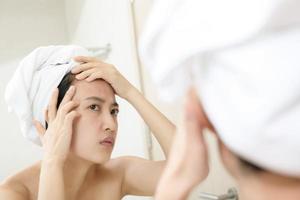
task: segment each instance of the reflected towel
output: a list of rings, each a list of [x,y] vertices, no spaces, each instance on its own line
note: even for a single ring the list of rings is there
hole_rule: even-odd
[[[81,55],[90,56],[90,53],[86,49],[79,46],[71,45],[65,46],[46,46],[37,48],[22,60],[16,70],[13,76],[6,87],[5,98],[10,112],[15,112],[19,120],[21,129],[23,136],[38,145],[42,145],[38,135],[38,134],[32,122],[33,119],[37,120],[42,123],[45,123],[44,113],[48,105],[52,92],[59,84],[62,79],[72,68],[78,64],[72,58],[75,56]]]

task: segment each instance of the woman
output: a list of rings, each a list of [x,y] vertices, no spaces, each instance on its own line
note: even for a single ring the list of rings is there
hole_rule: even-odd
[[[41,139],[44,150],[43,160],[6,179],[0,186],[0,199],[21,200],[31,200],[36,199],[41,200],[54,199],[58,200],[75,199],[120,199],[126,195],[153,195],[155,188],[166,161],[151,161],[136,157],[129,156],[110,159],[111,154],[117,134],[118,126],[117,116],[119,107],[115,99],[115,94],[127,100],[138,111],[158,140],[167,157],[170,144],[175,129],[174,125],[149,103],[136,88],[132,85],[118,72],[114,66],[105,63],[92,57],[81,57],[74,58],[78,62],[82,63],[64,76],[57,89],[53,93],[45,117],[47,122],[45,128],[41,123],[36,121],[35,125]]]
[[[246,200],[279,200],[283,199],[294,200],[300,199],[300,136],[299,131],[300,103],[299,99],[300,93],[299,69],[300,33],[300,1],[294,0],[269,0],[233,1],[189,0],[182,1],[167,0],[155,2],[144,33],[144,39],[140,42],[142,50],[140,54],[153,77],[163,98],[172,100],[176,97],[187,97],[183,126],[178,127],[179,133],[176,137],[168,158],[169,162],[158,186],[158,190],[155,196],[157,200],[185,200],[193,187],[205,179],[208,171],[207,150],[202,131],[207,128],[214,132],[218,142],[220,156],[226,168],[235,179],[239,188],[239,199]]]

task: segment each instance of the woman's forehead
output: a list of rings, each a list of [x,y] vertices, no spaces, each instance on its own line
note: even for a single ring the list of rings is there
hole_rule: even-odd
[[[77,80],[72,83],[76,88],[76,90],[74,98],[82,100],[91,97],[97,97],[106,101],[108,101],[115,102],[115,94],[113,88],[105,81],[101,80],[97,80],[90,82],[88,82],[84,80]]]

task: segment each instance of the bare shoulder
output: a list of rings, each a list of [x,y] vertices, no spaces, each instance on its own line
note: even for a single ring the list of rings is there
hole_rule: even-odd
[[[117,176],[122,177],[128,161],[128,158],[124,157],[116,157],[111,159],[104,164],[103,165],[99,165],[99,171],[105,171],[107,173],[111,173],[116,175]]]
[[[15,200],[28,200],[29,198],[28,193],[25,188],[15,183],[14,184],[2,183],[1,182],[0,189],[0,199],[2,200],[6,199]]]
[[[30,199],[30,195],[32,191],[38,183],[40,170],[40,162],[38,162],[20,171],[15,174],[8,177],[0,184],[0,199],[25,200]]]
[[[110,161],[114,162],[115,168],[121,170],[122,178],[122,194],[127,195],[134,195],[149,196],[153,195],[157,184],[163,169],[165,165],[166,160],[159,161],[155,161],[133,156],[122,156]]]
[[[149,160],[144,158],[133,156],[122,156],[109,160],[104,166],[110,171],[114,174],[118,175],[118,176],[122,177],[123,181],[131,175],[136,176],[134,175],[140,172],[142,173],[147,172],[147,170],[153,171],[160,170],[164,167],[165,163],[165,161],[157,161]],[[151,174],[151,173],[152,172],[148,173]]]
[[[145,160],[145,159],[132,156],[121,156],[119,157],[113,158],[108,161],[104,164],[103,165],[99,165],[98,172],[99,177],[101,177],[102,182],[104,178],[104,177],[108,177],[108,179],[113,180],[113,178],[115,178],[114,180],[118,180],[121,184],[124,180],[124,178],[126,174],[126,170],[127,172],[129,167],[137,163],[140,163],[140,161]]]
[[[147,159],[141,157],[133,156],[121,156],[110,160],[110,162],[114,164],[115,167],[120,169],[125,170],[133,165],[140,164],[147,164],[156,163],[165,162],[163,161],[155,161]]]
[[[138,157],[134,156],[121,156],[109,160],[105,165],[106,166],[110,169],[114,171],[115,172],[124,173],[124,172],[130,165],[141,162],[145,162],[150,161],[143,158]]]
[[[6,180],[0,184],[0,199],[4,199],[19,200],[28,200],[29,198],[29,193],[26,187],[22,182],[12,178],[11,176],[11,178]]]

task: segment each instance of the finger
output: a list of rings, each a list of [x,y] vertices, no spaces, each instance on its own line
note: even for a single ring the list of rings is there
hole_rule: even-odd
[[[48,106],[48,115],[47,117],[49,121],[50,122],[54,120],[56,116],[57,108],[57,103],[58,95],[59,93],[58,88],[55,88],[52,94],[49,105]],[[48,122],[47,119],[46,121]]]
[[[76,118],[81,116],[78,112],[74,111],[68,113],[65,118],[64,124],[65,128],[65,130],[62,135],[61,133],[57,139],[57,144],[62,143],[64,143],[65,148],[69,148],[72,139],[73,127],[73,123],[75,119]]]
[[[67,134],[72,133],[73,123],[74,119],[81,116],[81,114],[75,111],[73,111],[71,112],[66,115],[64,123],[68,132]]]
[[[41,123],[35,120],[33,120],[33,123],[38,133],[40,138],[42,138],[44,135],[46,131],[46,130],[42,125]]]
[[[189,95],[188,95],[191,102],[190,104],[193,105],[193,108],[190,109],[194,109],[196,117],[200,122],[200,123],[203,128],[207,128],[209,129],[211,133],[215,134],[216,132],[216,131],[213,125],[209,119],[202,105],[200,98],[198,97],[196,89],[193,87],[189,89]]]
[[[92,73],[88,78],[87,76],[86,81],[90,82],[96,79],[103,79],[107,81],[109,84],[109,80],[106,80],[104,77],[104,72],[103,71],[99,71],[94,73]]]
[[[203,115],[201,115],[201,110],[200,106],[201,106],[198,102],[192,91],[191,90],[187,96],[187,98],[185,104],[185,123],[186,127],[188,127],[193,130],[191,133],[200,132],[203,130],[203,127],[201,122],[203,121]]]
[[[187,114],[185,115],[189,115],[189,116],[185,118],[184,127],[185,132],[184,135],[186,139],[186,140],[190,141],[188,142],[191,146],[191,143],[197,143],[197,145],[202,144],[204,143],[203,128],[195,116],[191,116],[191,114]],[[191,111],[187,111],[185,112],[189,112]]]
[[[87,70],[96,66],[96,64],[99,64],[95,62],[90,62],[82,64],[81,64],[75,67],[70,71],[74,74]]]
[[[65,124],[65,129],[66,131],[62,134],[59,136],[58,141],[58,142],[62,142],[62,140],[67,140],[65,141],[64,141],[67,146],[69,146],[71,141],[73,130],[73,125],[74,119],[80,116],[80,114],[75,111],[71,111],[73,112],[68,113],[66,117],[65,116],[64,126]]]
[[[78,106],[79,104],[79,103],[72,101],[67,102],[64,106],[63,104],[63,106],[59,111],[59,118],[60,120],[65,118],[66,115],[72,111],[70,110],[72,110]]]
[[[207,165],[207,144],[204,137],[204,130],[207,126],[205,120],[203,119],[205,116],[203,111],[202,106],[194,89],[192,89],[187,96],[188,98],[186,102],[185,109],[185,124],[184,122],[185,130],[185,140],[188,141],[188,146],[189,150],[188,151],[192,154],[197,154],[202,156],[203,157],[202,161]]]
[[[201,146],[206,149],[206,144],[204,138],[203,131],[205,127],[205,125],[203,122],[203,118],[204,116],[200,102],[199,103],[198,98],[194,92],[195,91],[189,91],[189,94],[187,95],[187,99],[185,103],[185,116],[184,125],[186,140],[189,141],[190,146],[194,145],[198,147]]]
[[[76,79],[81,80],[85,79],[91,75],[92,74],[98,71],[100,69],[95,68],[91,68],[91,69],[84,71],[83,70],[80,74],[76,75]]]
[[[100,61],[98,59],[94,57],[84,56],[77,56],[73,58],[75,61],[80,62],[89,62]]]
[[[59,107],[62,107],[63,106],[72,99],[75,93],[76,88],[74,87],[76,86],[71,85],[65,95]]]

